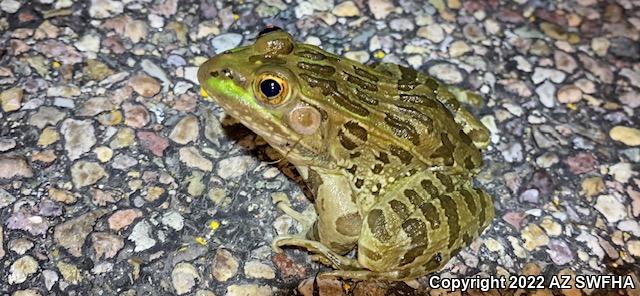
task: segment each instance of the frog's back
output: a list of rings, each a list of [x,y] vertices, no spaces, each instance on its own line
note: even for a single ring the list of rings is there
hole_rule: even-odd
[[[290,65],[295,64],[295,70],[304,93],[313,101],[308,103],[315,105],[321,104],[324,110],[336,109],[338,114],[349,114],[343,119],[344,130],[354,130],[346,125],[355,123],[366,131],[366,137],[343,132],[343,136],[356,146],[378,145],[374,150],[387,151],[404,165],[422,163],[426,167],[449,167],[452,173],[474,170],[482,165],[481,155],[477,146],[482,146],[488,137],[486,130],[481,124],[470,125],[465,131],[465,126],[457,123],[468,117],[474,119],[470,113],[463,108],[448,88],[429,76],[405,67],[383,63],[374,68],[331,54],[311,45],[299,44],[293,52],[295,59]]]

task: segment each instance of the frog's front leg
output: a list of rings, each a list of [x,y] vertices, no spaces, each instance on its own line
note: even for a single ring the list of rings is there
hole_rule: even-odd
[[[286,195],[273,195],[273,201],[280,210],[301,224],[303,229],[299,235],[303,236],[311,234],[311,231],[315,221],[315,218],[312,218],[304,214],[299,212],[292,208],[289,200]]]
[[[352,250],[359,239],[362,222],[362,218],[354,201],[349,180],[344,175],[313,167],[307,167],[300,169],[315,198],[315,207],[317,215],[317,219],[305,237],[299,236],[282,236],[275,239],[272,245],[277,252],[283,246],[295,246],[304,248],[320,256],[314,257],[324,263],[328,262],[332,265],[341,266],[352,266],[358,263],[353,260],[340,256]],[[300,214],[294,211],[284,203],[279,207],[296,219]]]

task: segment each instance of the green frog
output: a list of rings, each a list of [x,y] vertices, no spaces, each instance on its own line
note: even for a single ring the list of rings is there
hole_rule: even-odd
[[[470,93],[440,83],[431,77],[406,67],[385,63],[369,66],[329,53],[315,46],[296,42],[289,33],[277,28],[268,28],[259,34],[254,44],[223,52],[202,64],[198,72],[198,80],[208,96],[230,115],[259,135],[296,167],[310,190],[317,217],[311,219],[294,211],[286,201],[279,202],[278,207],[305,226],[305,231],[297,235],[287,235],[274,238],[273,247],[278,252],[283,246],[304,248],[312,254],[312,259],[332,267],[330,275],[358,280],[374,279],[395,280],[409,280],[437,270],[482,233],[495,216],[492,198],[483,190],[473,186],[473,177],[482,165],[481,149],[488,145],[490,132],[459,101],[460,96]],[[356,259],[346,254],[357,248]]]

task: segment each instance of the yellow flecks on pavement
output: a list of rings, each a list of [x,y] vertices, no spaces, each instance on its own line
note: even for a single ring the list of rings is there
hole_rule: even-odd
[[[576,109],[577,111],[577,106],[573,103],[567,103],[567,108],[568,108],[575,111]]]
[[[220,224],[218,221],[214,220],[212,220],[209,225],[210,228],[215,231],[216,230],[219,228]]]
[[[53,61],[52,64],[51,64],[54,69],[59,69],[61,67],[61,63],[57,61]]]
[[[199,245],[205,246],[207,244],[207,240],[203,237],[199,236],[195,238],[196,243],[201,244]]]
[[[379,50],[374,53],[374,57],[378,59],[381,59],[385,57],[385,52],[381,50]]]

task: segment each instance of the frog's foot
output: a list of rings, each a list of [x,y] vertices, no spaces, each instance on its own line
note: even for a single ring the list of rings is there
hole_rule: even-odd
[[[307,250],[313,254],[311,259],[336,269],[343,270],[359,270],[364,269],[357,260],[351,259],[336,253],[318,241],[310,240],[294,236],[281,236],[274,239],[272,243],[273,250],[280,251],[282,246],[290,246],[299,247]]]
[[[358,270],[336,270],[328,272],[324,272],[320,273],[320,276],[329,276],[353,280],[376,280],[399,281],[404,279],[408,276],[406,274],[402,274],[398,271],[381,272],[377,272],[365,269]]]
[[[366,269],[359,270],[337,270],[324,272],[320,273],[320,276],[328,276],[359,281],[373,280],[392,281],[407,281],[415,277],[415,275],[411,274],[404,273],[398,270],[382,272],[373,271]]]

